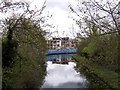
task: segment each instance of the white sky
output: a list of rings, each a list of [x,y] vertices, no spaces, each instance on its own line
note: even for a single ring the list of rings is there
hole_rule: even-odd
[[[74,33],[73,35],[72,26],[74,26],[75,28],[75,23],[70,17],[69,19],[70,14],[70,10],[68,6],[70,2],[71,3],[73,4],[71,5],[75,5],[78,4],[74,1],[76,0],[47,0],[46,3],[46,7],[44,12],[43,15],[47,15],[49,11],[49,15],[50,13],[53,17],[51,19],[50,18],[48,22],[51,24],[53,24],[54,28],[53,28],[49,31],[54,32],[57,30],[58,30],[58,33],[53,33],[52,36],[58,36],[62,37],[66,36],[73,37],[76,35]],[[26,1],[31,2],[31,9],[35,9],[34,8],[36,4],[37,8],[41,8],[41,7],[43,4],[45,0],[12,0],[15,1],[24,1],[22,2]],[[0,19],[5,17],[6,16],[1,13],[0,14]],[[77,25],[76,27],[76,31],[78,30]],[[11,0],[7,0],[9,1]]]
[[[71,12],[68,6],[69,4],[73,4],[72,5],[75,10],[78,3],[77,1],[79,1],[79,3],[82,3],[83,0],[47,0],[46,3],[46,8],[44,12],[44,14],[47,14],[49,10],[49,13],[53,15],[53,17],[48,21],[56,27],[52,29],[49,31],[53,32],[57,30],[58,30],[58,35],[57,33],[53,33],[52,36],[58,36],[63,37],[68,36],[72,38],[75,37],[77,32],[80,32],[80,30],[76,24],[75,25],[75,21],[71,20],[73,19],[68,17],[72,15],[73,16],[74,16],[75,19],[76,17],[76,15],[73,15]],[[30,0],[28,1],[32,1],[32,6],[36,5],[37,7],[41,7],[41,6],[45,0]],[[110,0],[103,0],[102,1],[106,2],[108,1],[112,1]],[[101,0],[95,0],[99,2],[100,2]],[[114,1],[120,1],[118,0],[113,0]],[[90,0],[85,0],[88,1]],[[74,31],[73,29],[74,26]],[[29,0],[25,0],[27,1]]]
[[[46,4],[46,8],[44,12],[44,14],[47,14],[49,10],[49,13],[53,15],[53,16],[49,21],[49,23],[55,25],[53,26],[56,26],[49,31],[53,32],[57,30],[58,30],[58,35],[57,33],[53,33],[52,36],[58,36],[62,37],[66,36],[73,37],[76,35],[74,33],[73,35],[72,29],[72,25],[75,26],[75,22],[70,18],[69,19],[70,14],[70,10],[68,6],[70,2],[71,3],[73,4],[71,5],[76,5],[76,4],[75,0],[47,0]],[[46,0],[29,0],[32,1],[32,9],[35,4],[37,7],[41,7],[42,3]],[[76,25],[76,27],[76,32],[78,29]]]
[[[62,37],[66,36],[73,37],[77,35],[75,34],[79,31],[80,31],[78,27],[72,19],[73,18],[69,18],[70,14],[71,15],[70,11],[71,12],[68,6],[69,4],[73,4],[71,5],[74,6],[74,9],[77,5],[77,0],[47,0],[46,3],[46,8],[43,14],[46,15],[47,15],[48,11],[50,15],[51,13],[53,16],[49,21],[49,23],[55,25],[53,26],[56,26],[49,31],[53,32],[57,30],[58,30],[58,32],[59,35],[56,34],[58,33],[53,33],[52,36],[58,36]],[[31,3],[31,8],[35,8],[34,7],[35,4],[38,8],[42,8],[41,7],[43,4],[45,0],[20,0],[23,1],[30,1]],[[73,27],[71,26],[74,26],[74,30],[73,32]],[[14,0],[17,1],[21,1],[19,0]],[[113,0],[116,1],[120,1],[118,0]],[[1,15],[0,17],[2,16],[0,12],[0,16]],[[97,0],[95,1],[99,1],[101,0]],[[103,0],[106,1],[108,0]],[[79,0],[81,1],[83,0]]]

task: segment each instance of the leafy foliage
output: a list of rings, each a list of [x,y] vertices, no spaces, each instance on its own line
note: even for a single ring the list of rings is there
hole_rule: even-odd
[[[45,17],[42,17],[41,14],[45,7],[45,2],[41,10],[31,10],[29,8],[29,3],[10,3],[10,5],[11,6],[4,6],[5,3],[4,0],[2,3],[3,7],[0,7],[0,10],[3,10],[3,13],[7,11],[12,10],[13,11],[13,15],[1,21],[3,26],[5,26],[1,29],[3,29],[2,48],[2,57],[3,64],[2,62],[3,69],[3,73],[2,82],[3,88],[39,88],[42,83],[45,73],[46,70],[44,69],[46,68],[45,63],[45,54],[47,47],[46,41],[45,38],[46,33],[41,25],[41,23],[45,25],[43,22],[46,22],[42,19],[45,19]],[[23,12],[22,14],[16,14],[16,8],[22,8]],[[10,2],[6,2],[7,3],[9,3]]]
[[[74,19],[77,25],[79,26],[80,30],[79,35],[80,33],[80,37],[79,39],[81,40],[77,45],[78,50],[80,55],[86,57],[87,59],[92,61],[97,64],[102,66],[103,67],[119,72],[118,59],[120,57],[119,53],[120,47],[119,42],[120,44],[120,27],[119,29],[120,24],[119,19],[120,19],[119,14],[120,2],[118,1],[103,1],[103,0],[98,2],[97,0],[83,1],[78,0],[78,4],[77,6],[78,12],[76,9],[75,10],[71,4],[69,6],[71,10],[72,13],[76,14],[76,16],[80,19]]]
[[[11,42],[6,40],[6,41],[7,42],[3,41],[3,66],[8,66],[3,69],[3,89],[4,87],[17,88],[30,88],[39,86],[42,82],[43,75],[45,74],[45,65],[44,67],[45,61],[45,53],[47,46],[46,41],[40,30],[37,26],[35,28],[35,24],[30,20],[26,18],[22,18],[19,22],[16,27],[19,26],[19,28],[14,28],[13,34]],[[13,66],[10,68],[9,64]],[[13,41],[14,39],[14,43]]]

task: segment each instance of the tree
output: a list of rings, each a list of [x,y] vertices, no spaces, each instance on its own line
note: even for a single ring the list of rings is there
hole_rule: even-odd
[[[4,13],[12,12],[12,14],[1,21],[1,25],[4,27],[2,29],[4,33],[3,34],[3,43],[2,41],[3,47],[2,46],[3,55],[2,53],[3,59],[2,57],[3,63],[3,84],[3,88],[35,88],[41,85],[44,77],[45,71],[45,54],[47,47],[46,41],[45,38],[46,33],[44,27],[49,26],[49,24],[46,24],[46,19],[50,18],[49,16],[45,17],[46,16],[42,16],[42,13],[45,8],[45,1],[41,9],[39,11],[37,8],[34,10],[30,10],[29,3],[23,2],[8,2],[4,1],[2,2],[1,3],[2,7],[0,7],[1,12]],[[18,9],[23,11],[22,13],[17,12]]]
[[[92,43],[96,42],[95,46],[96,46],[99,52],[98,51],[97,57],[96,59],[101,57],[102,54],[103,55],[106,57],[102,57],[103,58],[98,61],[101,62],[103,61],[101,60],[106,60],[106,64],[109,63],[109,65],[117,65],[117,62],[119,62],[115,60],[117,59],[116,54],[119,57],[117,49],[119,50],[120,46],[119,44],[120,40],[119,38],[120,34],[119,35],[120,27],[119,29],[120,24],[119,21],[120,17],[119,13],[120,3],[119,1],[106,1],[102,0],[98,2],[95,0],[86,1],[80,2],[82,1],[78,0],[78,8],[79,9],[75,10],[72,5],[69,5],[70,8],[73,13],[78,16],[79,19],[74,19],[76,23],[80,28],[81,29],[80,36],[82,36],[85,38],[88,39],[88,48],[85,49],[85,51],[91,50],[90,48]],[[108,57],[112,57],[111,59],[109,58],[108,60]],[[110,38],[111,40],[112,43],[110,43]],[[86,35],[86,37],[85,37],[82,35]],[[97,36],[95,35],[96,33],[97,35]],[[111,39],[114,38],[114,40]],[[81,44],[83,43],[81,42],[80,42]],[[109,49],[109,51],[106,50]],[[92,36],[93,38],[90,37]],[[117,71],[117,66],[116,69]],[[97,39],[98,37],[98,41]],[[80,47],[79,45],[78,47]],[[95,54],[94,56],[96,56]],[[83,48],[84,50],[84,47]],[[105,51],[102,51],[103,50]]]
[[[105,1],[98,2],[94,0],[89,0],[91,1],[83,1],[81,5],[80,3],[76,6],[78,6],[78,10],[76,12],[72,7],[72,5],[69,5],[70,8],[72,12],[76,14],[80,19],[78,20],[76,20],[76,22],[79,26],[83,28],[82,25],[83,27],[82,23],[84,24],[85,22],[90,23],[94,23],[103,33],[105,32],[106,34],[109,33],[107,34],[117,32],[119,31],[118,25],[119,27],[119,12],[120,2],[112,1],[111,2],[109,1],[103,2]],[[77,1],[80,2],[79,0]]]

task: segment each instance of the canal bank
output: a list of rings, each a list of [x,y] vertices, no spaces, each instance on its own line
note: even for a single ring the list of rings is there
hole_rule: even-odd
[[[88,88],[104,88],[115,89],[120,88],[120,84],[118,80],[119,80],[118,75],[120,75],[120,73],[117,73],[114,71],[109,70],[103,67],[97,65],[93,62],[88,60],[87,59],[76,54],[76,55],[71,56],[73,57],[73,60],[74,58],[77,62],[77,67],[78,71],[79,71],[85,75],[89,81],[90,84],[88,84]]]

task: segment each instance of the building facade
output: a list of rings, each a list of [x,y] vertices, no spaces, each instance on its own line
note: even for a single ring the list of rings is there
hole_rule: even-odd
[[[76,40],[75,39],[71,39],[68,37],[62,37],[64,38],[60,37],[58,38],[53,38],[49,40],[48,41],[48,47],[52,49],[56,49],[67,48],[75,48],[76,42],[75,43]]]

